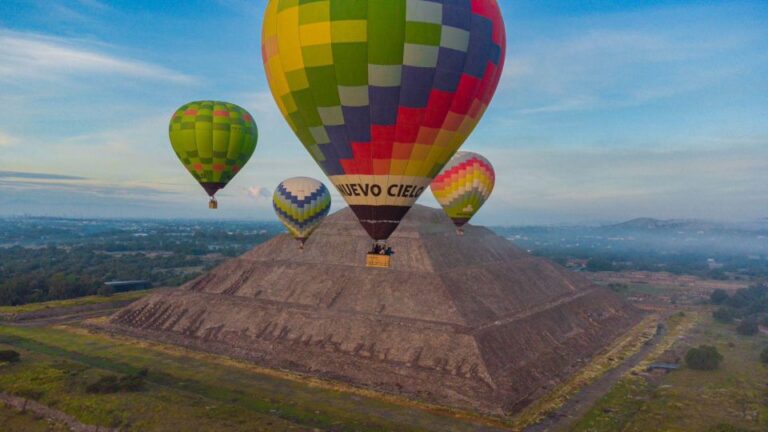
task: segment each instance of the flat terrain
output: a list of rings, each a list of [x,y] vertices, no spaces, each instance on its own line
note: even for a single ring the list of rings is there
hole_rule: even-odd
[[[344,430],[399,431],[422,430],[448,431],[497,430],[503,425],[490,419],[466,418],[459,413],[366,395],[364,391],[349,391],[334,388],[331,384],[263,370],[219,357],[194,353],[171,347],[124,338],[92,333],[82,328],[73,326],[38,327],[6,327],[0,327],[0,349],[14,349],[22,353],[22,362],[0,366],[0,391],[35,400],[68,414],[85,424],[115,427],[128,431],[225,430],[231,431],[274,430]],[[145,390],[131,393],[92,394],[85,391],[85,386],[108,374],[127,375],[139,373],[145,367],[147,371]]]
[[[674,290],[694,291],[707,295],[714,289],[723,289],[727,291],[733,291],[740,288],[744,288],[750,285],[748,281],[717,280],[707,279],[690,275],[679,275],[666,272],[633,271],[613,272],[607,271],[603,272],[583,273],[597,282],[612,283],[644,284],[647,285],[658,286]]]
[[[678,343],[685,346],[714,345],[724,356],[724,362],[718,371],[697,371],[685,368],[651,380],[635,375],[627,375],[577,423],[573,431],[643,431],[652,430],[701,431],[718,430],[717,425],[731,425],[736,430],[761,431],[768,429],[768,369],[759,362],[759,354],[768,344],[766,336],[741,336],[736,334],[732,325],[725,325],[714,322],[708,315],[703,315],[700,323]]]
[[[98,305],[131,301],[136,300],[148,294],[151,290],[142,290],[116,294],[109,296],[89,296],[72,299],[51,301],[48,302],[34,303],[18,306],[0,306],[0,315],[23,314],[48,311],[55,309],[69,309],[84,306]]]
[[[23,413],[13,409],[0,405],[0,424],[4,431],[44,432],[62,432],[70,430],[65,425],[45,419],[28,412]]]

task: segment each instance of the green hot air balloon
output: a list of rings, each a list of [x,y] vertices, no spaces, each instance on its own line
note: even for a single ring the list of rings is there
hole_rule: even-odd
[[[256,148],[258,136],[257,127],[251,115],[244,109],[234,104],[216,101],[196,101],[184,105],[175,112],[169,125],[169,136],[174,152],[185,167],[211,197],[209,207],[216,209],[217,205],[214,195],[228,183],[242,168],[248,161]]]

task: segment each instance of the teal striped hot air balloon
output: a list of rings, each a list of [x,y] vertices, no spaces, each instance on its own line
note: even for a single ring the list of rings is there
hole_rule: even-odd
[[[295,177],[283,181],[278,186],[273,195],[273,207],[279,219],[288,230],[300,243],[300,248],[303,249],[305,241],[318,226],[329,212],[331,204],[331,197],[329,191],[320,181],[306,177]]]

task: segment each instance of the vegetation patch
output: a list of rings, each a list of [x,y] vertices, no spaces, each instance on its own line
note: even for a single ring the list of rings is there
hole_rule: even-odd
[[[735,319],[752,321],[756,323],[768,317],[768,284],[764,283],[759,283],[746,288],[739,289],[731,295],[723,290],[714,290],[710,296],[710,300],[712,304],[721,306],[713,313],[713,317],[722,322],[729,322]]]
[[[11,350],[0,350],[0,363],[4,362],[9,363],[18,362],[20,359],[20,355],[17,351]]]
[[[100,377],[96,382],[89,384],[86,388],[87,393],[99,393],[104,394],[122,392],[134,392],[143,390],[144,386],[144,381],[143,377],[136,375],[128,375],[119,377],[116,375],[108,375]]]
[[[768,431],[768,392],[765,387],[768,380],[768,367],[763,367],[760,362],[761,354],[766,348],[766,338],[762,336],[743,337],[734,332],[732,326],[720,323],[702,314],[698,325],[679,334],[671,350],[676,351],[691,348],[701,351],[703,344],[713,349],[703,349],[716,359],[715,349],[722,357],[717,368],[704,373],[689,367],[667,374],[655,375],[642,373],[637,367],[632,374],[624,377],[579,420],[569,430],[577,432],[611,432],[615,431],[642,432],[654,430],[687,431]],[[655,361],[654,356],[650,356],[648,362]],[[686,313],[686,317],[694,314]]]
[[[119,337],[115,338],[65,326],[42,328],[0,327],[0,342],[19,349],[35,359],[20,363],[21,369],[0,370],[0,390],[12,393],[34,390],[42,392],[35,400],[60,410],[85,423],[119,428],[126,431],[161,430],[305,430],[314,428],[339,431],[473,431],[482,423],[488,431],[497,430],[479,417],[470,419],[444,412],[438,413],[357,393],[346,392],[319,385],[309,378],[289,380],[255,372],[259,368],[211,355],[202,354],[160,344]],[[90,393],[86,387],[109,375],[143,377],[145,390]],[[111,378],[105,384],[115,384]]]
[[[17,306],[0,306],[0,314],[20,314],[38,312],[53,309],[60,309],[108,303],[113,303],[136,300],[152,292],[154,290],[142,290],[140,291],[135,291],[115,294],[111,296],[88,296],[65,300],[61,300],[38,303],[33,303]]]
[[[701,345],[697,348],[690,348],[686,354],[685,361],[687,366],[692,369],[705,371],[717,369],[722,361],[723,357],[716,347],[705,345]]]

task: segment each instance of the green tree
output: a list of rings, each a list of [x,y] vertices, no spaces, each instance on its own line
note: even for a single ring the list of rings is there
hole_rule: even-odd
[[[18,362],[20,359],[20,355],[18,352],[11,350],[0,350],[0,362]]]
[[[720,322],[725,323],[729,323],[733,322],[734,318],[734,312],[731,308],[723,306],[714,311],[712,315],[714,319]]]
[[[759,327],[757,321],[750,319],[743,319],[736,329],[737,333],[747,336],[751,336],[757,334],[759,331]]]
[[[710,299],[713,304],[719,305],[726,301],[729,297],[728,293],[725,290],[721,289],[716,289],[710,294]]]
[[[760,356],[761,363],[768,364],[768,347],[766,347],[761,353]]]
[[[724,357],[719,352],[716,347],[705,345],[701,345],[697,348],[692,348],[688,350],[685,357],[685,361],[689,368],[696,370],[714,370],[718,368]]]

